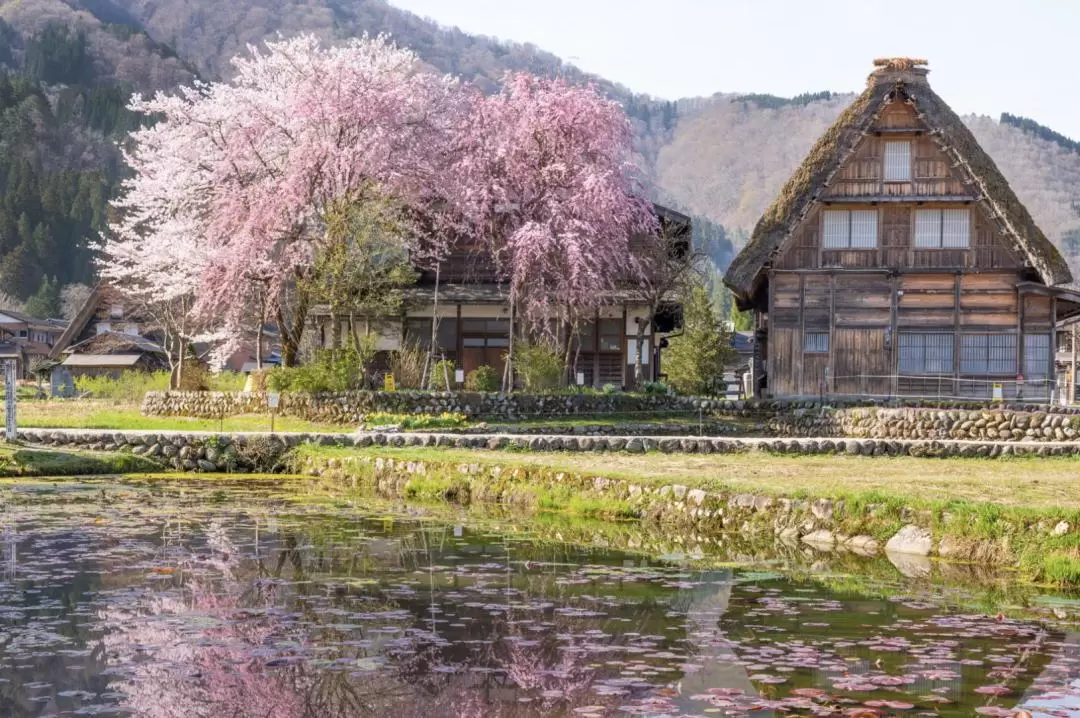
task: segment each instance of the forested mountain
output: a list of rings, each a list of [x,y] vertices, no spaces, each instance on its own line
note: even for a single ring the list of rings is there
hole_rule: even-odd
[[[133,88],[148,91],[191,81],[194,71],[144,33],[130,26],[109,24],[56,0],[24,0],[0,4],[0,292],[19,301],[28,298],[51,277],[61,285],[93,282],[91,242],[107,223],[108,203],[124,170],[118,145],[139,120],[125,109]]]
[[[639,161],[655,181],[657,199],[695,216],[699,246],[723,270],[768,203],[817,138],[853,96],[813,91],[790,99],[760,94],[660,101],[586,74],[533,45],[502,42],[441,26],[378,0],[0,0],[0,87],[0,290],[24,297],[46,277],[55,275],[61,283],[90,280],[87,241],[104,226],[109,198],[122,172],[117,145],[136,121],[122,109],[130,92],[169,89],[200,76],[215,79],[229,76],[228,58],[269,37],[310,31],[329,40],[362,34],[388,33],[417,52],[431,68],[492,89],[506,70],[521,70],[591,82],[622,103],[636,124]],[[1006,113],[999,120],[973,116],[966,120],[1043,228],[1077,265],[1080,257],[1080,157],[1076,143],[1031,120]]]

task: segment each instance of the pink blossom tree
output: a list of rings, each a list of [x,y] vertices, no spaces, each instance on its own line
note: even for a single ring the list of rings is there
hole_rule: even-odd
[[[131,108],[159,119],[153,126],[134,133],[134,149],[127,157],[135,173],[117,206],[122,216],[104,250],[105,266],[126,262],[125,272],[152,274],[171,244],[178,241],[195,248],[197,273],[194,312],[212,319],[235,341],[257,285],[267,287],[271,309],[281,326],[285,361],[292,361],[303,324],[307,302],[297,301],[297,315],[287,318],[281,297],[306,273],[323,234],[326,212],[342,203],[389,195],[408,206],[423,207],[445,193],[440,188],[454,177],[444,169],[465,97],[455,81],[421,71],[414,53],[395,47],[384,37],[356,39],[342,47],[324,48],[314,36],[268,43],[265,51],[251,48],[248,57],[235,59],[236,77],[231,83],[204,84],[182,90],[178,95],[134,99]],[[131,259],[137,255],[151,259],[147,266]]]
[[[474,96],[459,158],[465,209],[476,234],[485,238],[510,287],[511,304],[529,328],[540,333],[551,333],[547,320],[561,318],[568,351],[574,325],[607,299],[620,283],[638,273],[629,245],[634,235],[655,233],[656,221],[631,160],[632,127],[622,108],[590,87],[575,86],[565,81],[518,74],[507,77],[502,92],[489,97]]]

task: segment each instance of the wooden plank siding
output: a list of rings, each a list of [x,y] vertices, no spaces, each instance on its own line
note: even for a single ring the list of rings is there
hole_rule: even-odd
[[[1016,272],[950,273],[917,273],[821,271],[774,271],[771,292],[773,310],[770,320],[769,372],[771,392],[776,396],[816,396],[824,391],[843,395],[890,396],[900,393],[980,395],[994,381],[1013,381],[1023,365],[1024,334],[1051,334],[1054,307],[1051,297],[1019,294],[1016,286],[1023,276]],[[951,369],[940,376],[921,378],[900,376],[898,338],[902,334],[949,335],[953,350]],[[1015,371],[966,375],[960,369],[966,338],[979,335],[1008,335],[1016,338],[1007,342],[1015,349]],[[828,334],[828,354],[804,352],[807,334]]]

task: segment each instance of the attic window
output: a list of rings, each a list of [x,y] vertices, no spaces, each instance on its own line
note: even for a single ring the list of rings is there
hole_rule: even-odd
[[[825,210],[823,214],[823,248],[828,249],[873,249],[877,247],[878,222],[878,210]]]
[[[970,246],[970,211],[966,209],[921,209],[916,211],[914,246],[920,248],[965,249]]]
[[[884,181],[889,182],[910,182],[912,178],[911,147],[911,141],[905,140],[901,141],[889,141],[885,143],[884,162]]]

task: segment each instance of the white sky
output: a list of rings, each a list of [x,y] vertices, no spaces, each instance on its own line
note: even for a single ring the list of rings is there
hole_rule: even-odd
[[[818,90],[860,91],[874,57],[899,55],[928,58],[934,89],[960,114],[979,113],[997,118],[1003,111],[1026,116],[1075,139],[1080,139],[1080,95],[1076,92],[1080,35],[1080,0],[935,0],[913,3],[873,0],[449,0],[389,0],[392,4],[470,33],[535,44],[589,71],[641,92],[668,99],[725,92],[759,92],[785,96]]]

